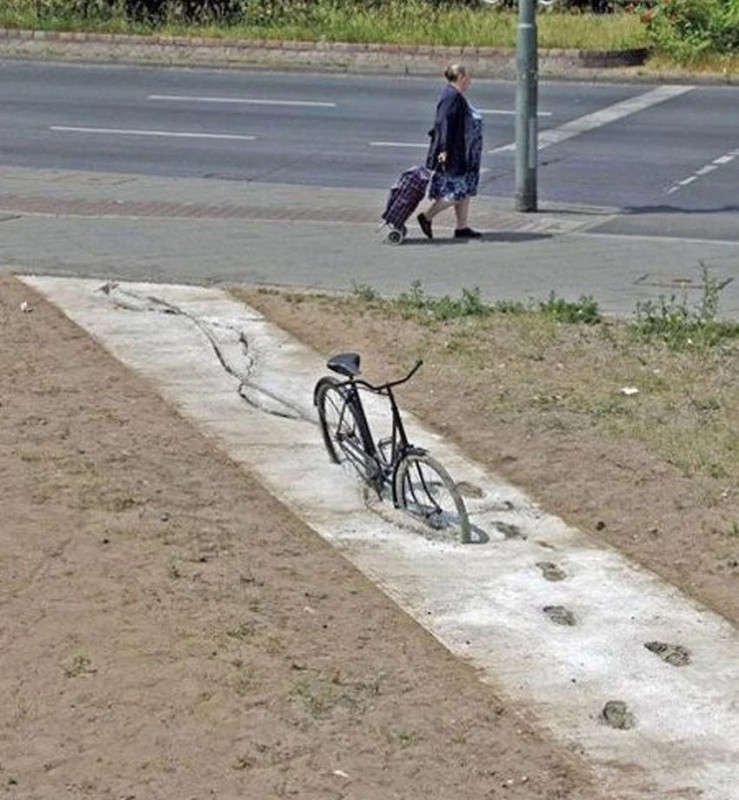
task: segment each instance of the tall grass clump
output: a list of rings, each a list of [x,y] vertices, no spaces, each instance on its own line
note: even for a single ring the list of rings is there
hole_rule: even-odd
[[[624,12],[604,15],[561,13],[540,14],[537,23],[539,48],[554,49],[619,50],[646,47],[649,43],[648,33],[637,14]]]

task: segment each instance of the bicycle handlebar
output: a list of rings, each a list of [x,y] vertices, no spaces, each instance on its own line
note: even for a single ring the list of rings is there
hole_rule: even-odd
[[[419,359],[414,366],[406,376],[400,379],[377,385],[373,385],[364,380],[356,380],[356,383],[361,385],[373,392],[377,393],[381,393],[389,390],[408,381],[417,371],[423,365],[423,360]]]

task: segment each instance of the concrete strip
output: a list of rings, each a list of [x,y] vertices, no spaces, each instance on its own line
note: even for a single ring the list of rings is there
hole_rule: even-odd
[[[734,627],[663,582],[535,506],[523,494],[468,460],[463,454],[407,416],[412,441],[429,448],[457,480],[476,486],[480,496],[468,503],[480,542],[466,546],[432,537],[386,504],[366,499],[354,475],[327,461],[312,408],[312,386],[324,370],[322,358],[217,289],[145,284],[111,285],[102,293],[99,281],[30,277],[25,279],[101,342],[114,356],[152,381],[173,404],[367,575],[455,654],[474,664],[502,696],[527,710],[563,744],[584,755],[601,776],[609,797],[645,800],[669,796],[707,800],[735,800],[739,707],[739,641]],[[242,401],[238,385],[251,391],[253,404]],[[373,419],[379,419],[380,407],[372,404]]]

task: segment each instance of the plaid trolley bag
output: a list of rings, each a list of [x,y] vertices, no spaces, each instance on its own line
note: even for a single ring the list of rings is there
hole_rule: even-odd
[[[386,241],[395,244],[401,244],[407,233],[405,223],[418,206],[424,197],[432,174],[430,170],[423,166],[414,166],[400,174],[390,191],[386,207],[382,217],[384,223],[381,227],[387,225],[390,229]]]

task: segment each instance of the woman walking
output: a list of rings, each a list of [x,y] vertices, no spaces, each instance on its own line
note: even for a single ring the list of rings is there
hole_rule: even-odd
[[[468,103],[465,94],[471,83],[471,78],[463,65],[451,64],[444,72],[447,82],[438,101],[433,129],[429,133],[431,139],[425,167],[434,171],[429,190],[429,197],[433,202],[427,210],[416,217],[426,238],[433,239],[432,221],[435,216],[453,205],[456,218],[455,238],[466,239],[480,237],[480,233],[470,228],[468,223],[470,198],[476,195],[479,182],[483,135],[481,115]]]

